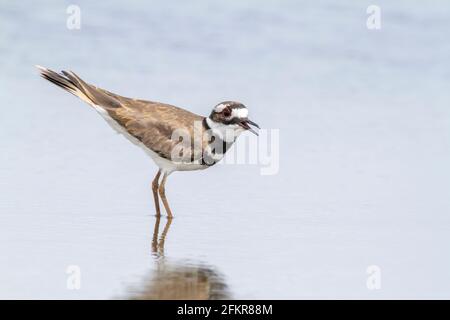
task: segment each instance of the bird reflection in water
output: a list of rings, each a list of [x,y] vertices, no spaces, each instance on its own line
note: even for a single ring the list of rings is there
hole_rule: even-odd
[[[172,223],[172,219],[168,219],[160,235],[159,236],[160,222],[161,218],[156,216],[152,244],[152,255],[156,265],[156,269],[144,279],[138,290],[132,290],[131,299],[155,300],[167,300],[172,299],[195,300],[227,299],[231,298],[223,278],[214,268],[201,263],[185,262],[176,262],[168,261],[164,255],[164,244],[169,230]]]

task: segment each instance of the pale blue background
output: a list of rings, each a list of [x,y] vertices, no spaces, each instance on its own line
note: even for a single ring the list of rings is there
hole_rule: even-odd
[[[100,298],[127,297],[127,288],[152,273],[156,263],[149,253],[154,220],[150,182],[157,168],[143,152],[118,135],[87,105],[39,78],[34,65],[73,70],[90,82],[122,95],[168,102],[206,115],[217,102],[230,99],[241,101],[249,106],[252,118],[264,128],[280,130],[280,174],[262,177],[257,165],[222,166],[201,172],[175,173],[168,182],[167,191],[176,217],[166,241],[166,257],[171,262],[207,265],[221,274],[234,298],[450,298],[450,89],[450,4],[446,1],[376,1],[382,11],[382,30],[372,32],[366,28],[366,9],[373,1],[252,1],[0,1],[0,298]],[[67,291],[65,268],[74,263],[82,269],[82,290]],[[371,291],[366,288],[366,267],[375,264],[382,269],[382,290]],[[82,16],[81,30],[66,29],[67,5],[79,4]]]

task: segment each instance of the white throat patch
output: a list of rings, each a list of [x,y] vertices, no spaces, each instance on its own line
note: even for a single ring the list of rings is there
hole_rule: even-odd
[[[242,127],[236,124],[231,124],[227,125],[213,121],[208,117],[206,121],[208,125],[211,129],[212,133],[217,136],[224,141],[228,143],[230,142],[234,142],[239,135],[244,131],[245,131]]]

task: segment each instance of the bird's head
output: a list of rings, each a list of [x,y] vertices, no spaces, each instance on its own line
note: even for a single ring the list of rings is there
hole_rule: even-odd
[[[223,132],[227,131],[231,131],[235,138],[241,133],[247,130],[257,135],[259,134],[250,126],[253,126],[259,129],[259,126],[248,118],[248,110],[242,103],[231,101],[225,101],[215,106],[207,120],[208,125],[214,130],[219,130]]]

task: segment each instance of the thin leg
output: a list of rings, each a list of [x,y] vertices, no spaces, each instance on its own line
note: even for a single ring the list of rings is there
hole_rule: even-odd
[[[158,182],[161,174],[161,170],[159,170],[154,179],[152,183],[152,188],[154,200],[155,204],[156,214],[157,217],[161,216],[159,201],[158,194],[158,189],[159,187]]]
[[[169,206],[165,193],[165,185],[168,174],[166,173],[164,173],[161,183],[159,187],[159,194],[161,198],[166,211],[169,219],[173,217],[172,213]]]

